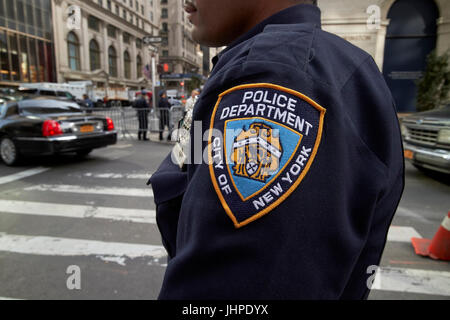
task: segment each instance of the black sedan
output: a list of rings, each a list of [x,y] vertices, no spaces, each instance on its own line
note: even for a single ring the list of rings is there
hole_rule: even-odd
[[[4,101],[0,106],[0,155],[4,163],[8,165],[14,165],[23,157],[29,156],[48,155],[74,152],[81,156],[85,156],[94,149],[108,146],[117,143],[117,132],[111,119],[107,117],[85,113],[76,103],[65,100],[51,99],[47,97],[39,97],[33,99],[18,101]]]

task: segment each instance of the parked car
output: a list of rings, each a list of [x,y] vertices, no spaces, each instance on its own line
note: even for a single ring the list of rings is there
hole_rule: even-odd
[[[419,169],[423,168],[450,174],[450,105],[440,109],[418,113],[406,117],[401,120],[401,126],[404,143],[404,152],[405,158],[412,162],[414,166],[418,167]]]
[[[110,118],[99,115],[85,113],[78,104],[62,99],[50,99],[46,97],[36,97],[36,98],[18,101],[5,101],[0,106],[0,157],[6,165],[14,165],[23,157],[31,156],[46,155],[74,152],[80,156],[84,156],[88,154],[94,149],[108,146],[117,143],[117,132],[114,128],[114,123]]]
[[[34,95],[48,96],[52,96],[56,97],[63,98],[74,101],[76,100],[74,96],[70,93],[67,91],[61,91],[50,89],[29,88],[20,88],[18,91],[19,94]]]

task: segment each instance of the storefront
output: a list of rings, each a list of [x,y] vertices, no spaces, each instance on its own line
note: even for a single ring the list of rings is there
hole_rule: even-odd
[[[0,87],[16,87],[22,82],[56,82],[55,69],[55,62],[53,40],[53,35],[51,18],[51,0],[0,0]]]

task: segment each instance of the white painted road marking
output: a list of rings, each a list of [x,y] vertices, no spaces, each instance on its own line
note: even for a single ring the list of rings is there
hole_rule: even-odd
[[[383,267],[378,269],[372,288],[374,290],[379,290],[399,292],[425,294],[445,296],[450,296],[450,272],[423,270],[414,269],[394,268]]]
[[[49,168],[39,167],[37,168],[27,170],[14,174],[3,177],[0,177],[0,185],[3,184],[9,183],[15,181],[31,176],[42,173],[49,170]]]
[[[151,174],[143,173],[129,173],[125,174],[117,173],[91,173],[87,172],[89,173],[85,173],[81,176],[86,177],[92,178],[107,179],[134,179],[145,180],[147,181],[151,176]]]
[[[163,246],[125,243],[108,242],[88,240],[51,237],[41,236],[33,236],[13,235],[4,233],[0,233],[0,251],[22,254],[40,255],[47,256],[94,256],[109,261],[114,261],[112,257],[128,259],[145,258],[150,258],[158,261],[164,258],[168,255]]]
[[[149,188],[146,189],[142,188],[132,188],[100,187],[89,187],[74,185],[62,185],[42,184],[40,185],[36,185],[29,187],[23,189],[26,191],[34,191],[57,192],[73,193],[84,194],[91,194],[112,195],[119,196],[142,197],[153,197],[153,191]]]
[[[410,209],[402,207],[398,207],[397,210],[396,214],[397,216],[401,216],[411,218],[421,222],[429,224],[433,224],[434,222],[426,218],[427,216],[431,216],[433,214],[429,215],[428,213],[434,213],[430,211],[426,212],[416,212]]]
[[[134,146],[131,144],[117,144],[112,146],[108,147],[110,148],[114,148],[121,149],[132,147]]]
[[[118,221],[141,223],[155,224],[156,222],[155,218],[156,214],[154,210],[123,209],[119,208],[101,207],[78,205],[73,205],[49,203],[21,201],[0,200],[0,213],[20,214],[44,216],[54,216],[72,218],[85,218],[106,219]]]
[[[418,238],[422,238],[422,237],[415,229],[411,227],[406,227],[392,226],[389,228],[388,237],[388,241],[397,242],[411,242],[411,238],[414,237]]]

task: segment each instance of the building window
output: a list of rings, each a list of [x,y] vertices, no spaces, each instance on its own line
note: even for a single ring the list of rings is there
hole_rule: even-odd
[[[107,6],[108,10],[110,10],[111,12],[112,8],[112,4],[111,0],[107,0]]]
[[[80,46],[78,38],[73,32],[70,32],[67,37],[68,50],[69,66],[71,70],[80,70]]]
[[[123,42],[129,44],[130,42],[130,38],[131,38],[130,34],[129,34],[125,32],[123,34]]]
[[[162,31],[164,32],[168,32],[168,23],[164,22],[163,24],[162,22]]]
[[[108,50],[108,59],[109,71],[109,75],[113,77],[117,77],[117,54],[115,49],[113,48],[115,47],[110,46]]]
[[[131,59],[129,54],[128,51],[125,51],[124,54],[124,74],[125,78],[130,79],[131,77]]]
[[[101,68],[100,61],[100,49],[98,43],[93,38],[90,42],[89,46],[90,58],[90,67],[91,71],[97,70]]]
[[[163,50],[162,52],[162,56],[164,57],[168,57],[169,56],[169,52],[167,50]]]
[[[107,32],[108,36],[112,38],[116,38],[116,28],[114,26],[110,25],[108,25],[107,28]]]
[[[89,16],[88,19],[88,28],[94,30],[98,32],[100,29],[100,20],[93,16]]]
[[[17,35],[13,33],[9,33],[8,38],[9,36],[9,40],[11,59],[11,69],[12,81],[16,81],[20,80],[20,70],[19,53],[17,39]]]
[[[139,79],[142,75],[142,67],[143,67],[142,63],[142,59],[139,54],[136,58],[136,78]]]
[[[142,48],[142,40],[138,38],[136,40],[136,47],[140,49]]]
[[[10,71],[9,64],[8,49],[6,32],[4,31],[0,31],[0,74],[1,80],[10,80]]]
[[[168,18],[168,10],[167,8],[163,8],[161,12],[161,18]]]

